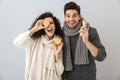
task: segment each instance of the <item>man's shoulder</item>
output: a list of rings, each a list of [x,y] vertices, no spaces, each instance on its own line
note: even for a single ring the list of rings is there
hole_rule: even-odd
[[[92,33],[90,34],[95,33],[97,32],[97,30],[95,27],[91,27],[90,25],[89,29],[89,33]]]
[[[95,27],[89,27],[89,35],[90,41],[92,39],[97,35],[98,35],[97,31]]]

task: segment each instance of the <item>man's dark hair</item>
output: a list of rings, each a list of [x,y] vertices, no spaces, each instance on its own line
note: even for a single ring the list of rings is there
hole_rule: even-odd
[[[74,2],[69,2],[65,4],[64,9],[64,13],[65,15],[67,10],[71,10],[72,9],[77,11],[80,16],[80,6],[78,5]]]
[[[51,12],[46,12],[42,14],[36,18],[32,25],[30,29],[32,29],[35,25],[38,20],[44,19],[50,17],[53,19],[56,29],[55,27],[55,34],[59,36],[63,36],[62,35],[61,27],[59,19],[54,16],[53,15]],[[37,39],[43,35],[45,35],[45,32],[43,28],[42,30],[40,30],[36,32],[31,36],[33,39]]]

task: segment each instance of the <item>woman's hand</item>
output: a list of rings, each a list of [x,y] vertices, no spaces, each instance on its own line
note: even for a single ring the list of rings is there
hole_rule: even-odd
[[[34,34],[36,32],[40,30],[45,28],[43,25],[43,20],[38,20],[35,25],[31,30],[30,28],[30,36]]]
[[[55,55],[54,53],[55,57],[55,62],[57,62],[58,61],[60,57],[60,53],[62,49],[63,45],[63,44],[62,40],[60,44],[55,44]]]

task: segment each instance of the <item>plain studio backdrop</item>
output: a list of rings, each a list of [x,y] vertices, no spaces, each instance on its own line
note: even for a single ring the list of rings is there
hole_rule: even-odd
[[[14,46],[13,43],[14,38],[20,33],[28,30],[35,18],[42,13],[47,11],[51,11],[54,15],[58,17],[61,23],[61,25],[63,25],[64,17],[63,8],[65,3],[71,1],[69,0],[0,0],[0,49],[0,80],[24,80],[25,60],[25,53],[24,49],[21,49]],[[107,54],[107,58],[102,62],[97,62],[96,60],[97,66],[97,80],[120,80],[120,33],[120,0],[73,0],[78,3],[81,7],[81,13],[84,18],[89,22],[91,26],[96,28],[99,34],[100,38],[102,42],[106,48]]]

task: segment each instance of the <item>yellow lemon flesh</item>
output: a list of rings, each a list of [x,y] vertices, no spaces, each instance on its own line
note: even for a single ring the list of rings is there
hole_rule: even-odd
[[[54,41],[55,44],[59,45],[61,42],[62,41],[58,38],[57,37]]]
[[[49,21],[43,21],[43,23],[44,27],[48,27],[49,23]]]
[[[85,20],[83,20],[82,23],[83,26],[87,26],[87,21]]]

